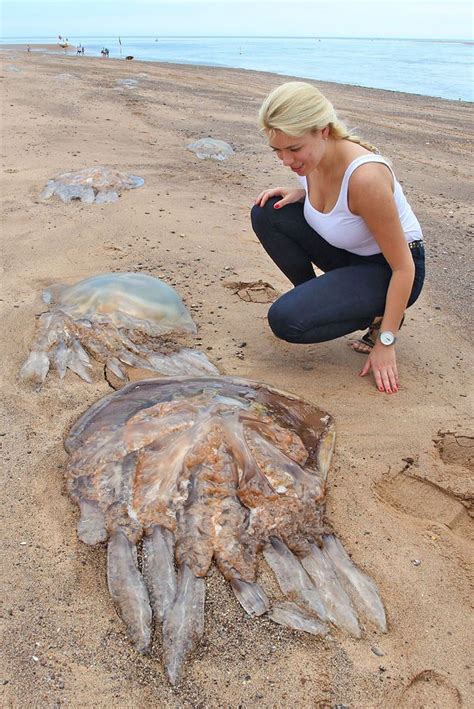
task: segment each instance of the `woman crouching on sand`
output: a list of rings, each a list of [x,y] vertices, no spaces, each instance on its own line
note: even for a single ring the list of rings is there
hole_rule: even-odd
[[[327,341],[367,327],[367,332],[352,348],[368,356],[359,376],[373,371],[378,391],[390,393],[397,392],[399,384],[395,350],[396,335],[403,321],[405,308],[413,304],[420,294],[424,279],[424,249],[421,229],[387,160],[376,153],[376,148],[350,133],[342,122],[338,120],[332,104],[311,84],[290,81],[271,92],[260,109],[259,123],[277,157],[297,175],[301,188],[272,188],[259,193],[252,211],[252,227],[270,257],[295,287],[273,303],[268,314],[270,327],[276,336],[289,342],[306,344]],[[313,264],[323,271],[323,275],[316,277]]]

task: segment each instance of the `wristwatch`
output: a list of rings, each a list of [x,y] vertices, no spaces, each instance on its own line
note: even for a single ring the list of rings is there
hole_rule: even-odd
[[[385,346],[389,346],[394,344],[395,343],[397,338],[395,336],[393,332],[389,331],[382,331],[379,335],[380,342]]]

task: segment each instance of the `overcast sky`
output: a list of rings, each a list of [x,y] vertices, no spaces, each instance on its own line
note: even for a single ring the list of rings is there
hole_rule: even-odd
[[[302,36],[391,37],[451,39],[473,39],[473,13],[471,3],[465,1],[429,0],[209,0],[164,1],[158,0],[57,0],[53,2],[41,0],[1,0],[1,20],[0,37],[55,37],[59,34],[70,37],[101,36],[237,36]]]

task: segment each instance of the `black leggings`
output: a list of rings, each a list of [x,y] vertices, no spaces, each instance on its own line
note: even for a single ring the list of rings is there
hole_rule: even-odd
[[[291,204],[277,210],[272,207],[280,198],[274,198],[266,202],[264,207],[254,206],[251,215],[253,229],[268,254],[295,287],[272,304],[268,313],[268,320],[272,330],[277,337],[293,343],[315,343],[331,340],[355,331],[367,328],[375,317],[383,315],[388,287],[393,271],[382,253],[371,256],[360,256],[331,245],[309,226],[304,217],[302,203]],[[421,243],[410,250],[415,264],[415,276],[408,307],[416,301],[422,289],[425,273],[424,247]],[[316,277],[313,264],[323,271],[323,275]]]

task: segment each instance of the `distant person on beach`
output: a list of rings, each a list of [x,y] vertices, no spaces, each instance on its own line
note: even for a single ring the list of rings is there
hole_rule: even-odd
[[[276,336],[289,342],[305,344],[328,341],[368,327],[366,334],[351,345],[355,351],[368,355],[359,375],[364,376],[372,370],[379,392],[395,393],[399,387],[395,347],[398,332],[403,322],[405,309],[417,300],[424,282],[424,249],[420,224],[408,203],[388,161],[377,153],[376,148],[350,132],[338,118],[332,105],[314,86],[303,82],[288,82],[273,90],[262,104],[259,115],[259,124],[276,156],[296,174],[300,187],[266,189],[259,194],[252,210],[252,226],[263,247],[294,287],[273,303],[268,314],[270,327]],[[316,277],[313,265],[324,272]]]

